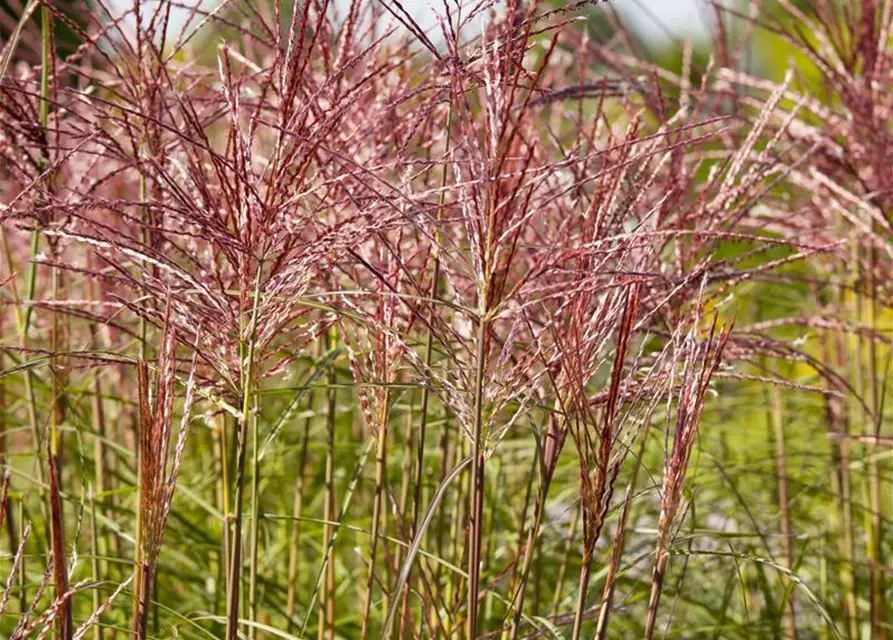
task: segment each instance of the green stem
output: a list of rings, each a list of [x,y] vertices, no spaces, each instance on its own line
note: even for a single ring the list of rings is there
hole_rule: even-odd
[[[258,422],[256,416],[252,416],[252,484],[251,488],[252,500],[250,539],[249,582],[249,618],[250,622],[256,622],[258,613],[257,602],[257,583],[259,532],[259,517],[260,513],[259,504],[260,497],[259,490],[259,465],[258,452],[259,448],[258,435]],[[257,628],[252,624],[248,630],[249,640],[255,640]]]
[[[379,540],[386,469],[387,424],[388,420],[387,415],[388,394],[386,391],[379,419],[379,432],[376,439],[376,468],[375,491],[373,509],[369,568],[366,586],[366,590],[360,637],[364,640],[368,637],[372,598],[375,579],[375,572],[378,544]]]
[[[289,555],[287,579],[288,583],[287,590],[286,613],[288,620],[288,634],[293,631],[295,623],[294,619],[296,606],[297,580],[303,499],[306,466],[311,422],[311,417],[305,419],[301,450],[296,477],[289,548]],[[308,404],[312,409],[314,396],[310,394]]]
[[[334,464],[334,447],[336,422],[335,418],[336,406],[336,377],[333,365],[329,370],[328,379],[327,403],[325,481],[324,519],[326,523],[323,532],[323,541],[325,572],[318,624],[318,640],[323,640],[326,636],[327,628],[329,638],[334,639],[334,583],[335,579],[334,568],[335,563],[329,561],[329,556],[333,551],[333,541],[335,534],[335,529],[331,523],[335,513]],[[327,347],[330,352],[334,346],[335,341],[332,329],[327,335],[328,342]]]
[[[471,516],[468,550],[468,574],[466,636],[468,640],[476,640],[478,631],[478,614],[483,510],[485,470],[485,453],[482,446],[483,430],[483,404],[487,327],[487,315],[483,310],[478,323],[477,349],[474,396],[474,419],[472,445],[472,479],[470,512]]]
[[[98,542],[98,533],[95,497],[92,486],[88,486],[88,499],[90,504],[91,528],[91,552],[92,556],[91,563],[92,578],[95,583],[99,584],[101,579],[100,560],[100,552]],[[98,589],[93,589],[93,600],[92,604],[94,611],[98,610],[101,605],[100,593]],[[98,623],[93,628],[94,640],[103,640],[103,625]]]
[[[44,136],[48,139],[49,109],[49,92],[51,57],[51,24],[49,8],[43,3],[40,10],[41,22],[41,61],[39,125]],[[35,220],[35,225],[30,238],[30,258],[27,276],[24,306],[20,327],[20,345],[27,354],[30,328],[35,299],[40,238],[39,221]],[[33,373],[28,368],[24,377],[26,395],[28,402],[28,413],[30,428],[38,458],[43,447],[37,415],[37,403],[35,394]],[[36,468],[41,498],[41,507],[44,520],[49,522],[50,515],[43,498],[46,481],[42,465],[37,463]],[[38,160],[38,172],[42,174],[49,165],[48,145],[44,147],[44,153]]]
[[[241,578],[241,543],[243,512],[244,479],[249,417],[252,412],[254,377],[254,363],[262,265],[258,265],[255,284],[251,318],[248,333],[247,353],[242,362],[242,398],[237,447],[235,510],[228,583],[226,640],[237,640]],[[244,343],[245,330],[240,341]]]
[[[568,527],[568,532],[565,540],[565,544],[556,580],[556,585],[551,606],[554,615],[559,609],[563,593],[563,588],[569,564],[574,542],[575,534],[580,518],[582,507],[574,509],[572,517]]]
[[[219,471],[218,496],[219,507],[223,517],[221,536],[221,542],[220,559],[218,563],[218,581],[223,584],[229,577],[230,539],[230,493],[229,470],[229,456],[227,444],[227,414],[221,413],[215,422],[214,437],[217,450],[218,467]],[[218,607],[218,601],[215,589],[215,614]]]
[[[520,628],[520,623],[523,611],[526,589],[537,540],[541,524],[544,504],[549,483],[544,480],[539,487],[535,500],[533,521],[528,531],[518,584],[511,592],[515,594],[514,613],[511,626],[507,633],[512,640],[517,640]]]
[[[788,570],[792,570],[794,563],[793,540],[793,527],[791,514],[787,470],[786,440],[784,430],[784,420],[782,399],[778,386],[772,385],[770,391],[772,399],[772,408],[771,413],[774,435],[776,459],[777,485],[778,490],[777,495],[781,515],[780,522],[780,530],[785,563]],[[793,586],[786,576],[783,580],[785,587],[785,594],[791,593],[787,598],[785,620],[785,637],[791,640],[797,639],[797,628],[795,614],[795,604],[793,596]]]
[[[886,596],[886,589],[884,547],[884,507],[886,503],[882,496],[882,476],[878,456],[872,452],[869,459],[869,502],[871,515],[870,532],[869,536],[871,637],[880,640],[889,639],[888,614],[889,603]],[[882,420],[882,410],[879,393],[879,383],[877,339],[871,339],[869,343],[868,359],[870,387],[870,405],[874,418],[871,431],[875,436],[880,435]],[[877,252],[873,243],[869,251],[869,261],[868,284],[870,325],[873,335],[878,335],[877,287],[876,282]],[[872,221],[872,227],[876,228],[876,223]]]

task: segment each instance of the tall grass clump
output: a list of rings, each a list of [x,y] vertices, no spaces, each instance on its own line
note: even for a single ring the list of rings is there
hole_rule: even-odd
[[[709,5],[707,43],[669,39],[669,57],[640,40],[611,2],[441,2],[418,19],[412,5],[391,0],[106,4],[79,0],[2,8],[0,74],[0,523],[3,570],[0,634],[10,637],[112,638],[603,638],[889,637],[891,309],[890,105],[893,2]]]

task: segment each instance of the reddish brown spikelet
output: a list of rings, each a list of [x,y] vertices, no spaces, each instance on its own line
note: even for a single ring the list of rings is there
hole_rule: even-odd
[[[675,520],[681,502],[685,479],[703,411],[706,393],[712,378],[721,361],[723,352],[729,340],[732,327],[722,330],[717,339],[715,335],[716,323],[714,319],[707,341],[703,343],[695,343],[691,334],[683,344],[682,379],[679,384],[676,401],[676,420],[672,432],[672,444],[665,454],[663,487],[661,493],[661,504],[656,545],[656,560],[652,576],[652,585],[647,614],[645,637],[650,639],[654,632]]]
[[[148,605],[165,527],[173,499],[177,476],[182,456],[191,408],[197,352],[194,352],[191,372],[186,387],[182,420],[172,462],[170,454],[174,402],[176,395],[176,344],[175,330],[169,320],[170,308],[168,304],[154,387],[150,384],[149,366],[143,359],[137,362],[138,401],[140,422],[139,442],[141,499],[140,512],[141,567],[137,573],[140,581],[136,590],[139,598],[137,618],[134,624],[139,637],[144,638],[147,631]]]

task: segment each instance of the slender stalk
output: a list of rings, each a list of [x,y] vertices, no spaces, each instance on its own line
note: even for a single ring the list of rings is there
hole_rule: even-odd
[[[50,10],[46,4],[41,4],[40,9],[41,35],[41,59],[39,119],[38,123],[46,144],[37,160],[37,169],[40,174],[50,165],[48,138],[49,133],[50,79],[52,60],[52,26]],[[40,243],[40,223],[36,220],[30,239],[29,265],[27,275],[23,313],[17,315],[20,333],[20,342],[23,352],[27,353],[29,342],[29,334],[33,313],[37,279],[38,259]],[[34,387],[34,375],[30,368],[25,371],[24,379],[30,429],[36,453],[39,459],[42,448],[42,441],[37,413],[37,402]],[[50,523],[50,515],[44,500],[44,488],[46,481],[43,468],[39,461],[36,470],[43,520]],[[13,272],[10,253],[6,236],[4,231],[3,242],[10,274]]]
[[[218,502],[219,508],[224,517],[221,530],[221,542],[220,559],[218,563],[218,582],[223,583],[228,579],[229,571],[230,545],[230,496],[229,457],[227,443],[227,414],[220,412],[215,422],[214,435],[217,463],[219,471],[218,494]],[[215,612],[217,609],[217,597],[215,589]]]
[[[91,494],[95,510],[95,496],[99,495],[101,499],[105,499],[106,485],[106,476],[109,475],[106,460],[106,448],[105,443],[107,436],[105,413],[105,408],[102,395],[103,389],[100,375],[98,370],[93,377],[92,419],[94,434],[94,480],[95,494],[91,488]],[[96,552],[105,557],[110,556],[110,546],[107,536],[102,536],[98,539]],[[93,347],[98,350],[100,348],[98,331],[95,324],[91,323],[90,330]],[[108,561],[102,562],[97,561],[97,575],[105,575],[108,571]],[[95,298],[93,283],[89,282],[88,287],[91,299]],[[113,517],[111,510],[107,509],[103,512],[110,521]],[[94,516],[94,528],[96,524]]]
[[[415,470],[413,505],[410,532],[410,538],[414,537],[417,528],[421,507],[421,495],[424,471],[424,454],[429,412],[430,388],[424,384],[421,395],[419,430]],[[442,219],[446,195],[446,186],[448,178],[448,166],[446,162],[442,166],[437,212],[438,226],[435,233],[433,252],[430,317],[433,320],[439,295],[439,288],[441,276],[441,266],[439,245],[440,239],[440,223]],[[409,594],[412,588],[412,574],[410,573],[404,593],[399,637],[404,638]],[[427,370],[433,363],[433,334],[430,321],[426,333],[424,362]],[[450,154],[453,107],[451,102],[447,113],[445,155]],[[440,534],[438,540],[438,552],[442,549]],[[446,455],[444,455],[444,469],[447,464]]]
[[[64,531],[62,524],[62,514],[61,491],[59,487],[59,473],[56,463],[55,453],[48,447],[49,476],[50,486],[50,500],[53,564],[53,569],[55,578],[56,598],[62,598],[68,594],[68,569],[65,550]],[[61,607],[61,612],[59,616],[59,629],[62,640],[72,640],[74,630],[73,625],[70,598],[66,598]]]
[[[486,312],[482,311],[478,325],[474,399],[474,419],[472,445],[472,477],[468,553],[468,574],[466,636],[469,640],[477,639],[479,625],[478,616],[481,558],[482,527],[485,473],[485,452],[482,446],[483,428],[484,376],[486,364],[486,343],[488,326]]]
[[[444,480],[449,471],[454,460],[460,455],[456,452],[465,440],[450,438],[450,420],[445,417],[439,440],[439,447],[441,458],[441,465],[440,482]],[[453,527],[457,521],[455,518],[447,522],[448,509],[444,508],[439,511],[437,527],[435,533],[435,545],[439,557],[444,557],[445,542],[455,539]],[[443,569],[439,563],[435,569],[434,580],[439,584]],[[453,504],[453,510],[458,513],[462,501],[458,498]],[[459,481],[459,489],[456,496],[461,495],[464,478]],[[451,557],[457,557],[454,548]]]
[[[871,638],[881,640],[885,640],[888,636],[886,625],[886,609],[890,605],[885,595],[885,588],[883,544],[884,526],[882,514],[883,510],[883,503],[881,491],[881,479],[878,458],[875,452],[869,452],[869,497],[870,523],[868,527],[870,534],[867,542],[869,549],[868,556],[870,568],[870,596]]]
[[[583,617],[585,609],[586,598],[588,590],[591,567],[591,557],[584,553],[580,575],[577,599],[575,609],[574,623],[571,640],[579,640],[582,630]]]
[[[536,563],[535,567],[533,569],[534,576],[532,600],[531,608],[535,612],[539,612],[542,601],[543,554],[534,552]],[[534,541],[535,546],[538,541]]]
[[[333,552],[331,545],[335,530],[331,523],[336,514],[334,480],[334,457],[336,397],[336,377],[334,367],[330,367],[328,377],[326,429],[325,489],[324,508],[323,549],[327,555]],[[334,584],[335,580],[334,563],[324,559],[326,566],[322,594],[320,601],[320,612],[318,624],[318,640],[324,640],[328,629],[328,640],[334,640]],[[327,350],[332,350],[335,341],[332,329],[331,329],[327,335]]]
[[[68,570],[65,553],[63,514],[60,485],[61,475],[57,465],[60,459],[60,419],[62,418],[57,360],[59,345],[59,324],[58,315],[54,308],[52,319],[50,373],[51,377],[50,440],[47,452],[49,466],[51,531],[57,598],[66,597],[68,590]],[[49,125],[50,69],[52,65],[52,20],[48,4],[41,4],[41,72],[40,89],[41,99],[39,112],[40,126],[46,142],[43,168],[49,167]],[[74,632],[70,598],[65,598],[59,617],[59,629],[62,640],[71,640]],[[36,227],[32,236],[32,263],[29,271],[28,300],[33,301],[36,284],[36,256],[39,240],[38,231]],[[59,296],[59,272],[55,268],[52,273],[52,294],[54,301]],[[25,319],[22,339],[26,340],[33,306],[29,304],[25,311]],[[28,379],[29,395],[31,399],[31,411],[35,413],[33,398],[33,386]]]
[[[490,566],[494,543],[495,519],[491,511],[490,517],[482,517],[486,524],[486,532],[482,541],[481,566]],[[496,458],[496,472],[494,476],[492,501],[496,504],[506,504],[506,496],[505,492],[506,480],[502,458]],[[485,597],[483,618],[487,620],[492,619],[495,600],[493,591],[489,590]]]
[[[829,574],[828,559],[830,554],[830,550],[827,531],[823,530],[821,537],[819,575],[819,595],[824,602],[829,602],[830,595],[829,584]],[[828,639],[832,636],[833,620],[825,620],[823,631],[823,638]]]
[[[526,543],[524,537],[524,526],[521,527],[521,539],[518,546],[523,545],[524,552],[519,573],[513,574],[510,593],[514,594],[514,612],[511,625],[503,632],[503,638],[510,638],[516,640],[520,626],[527,581],[540,522],[541,509],[540,505],[543,483],[541,479],[534,502],[533,516],[531,524],[527,528]],[[532,487],[536,477],[537,457],[535,455],[531,470],[528,475],[528,479],[522,515],[523,521],[527,520]]]
[[[369,571],[366,581],[366,596],[363,602],[363,620],[359,637],[365,640],[369,632],[369,618],[372,608],[372,590],[375,585],[375,564],[378,547],[378,541],[380,533],[382,501],[384,490],[385,477],[387,458],[387,400],[382,411],[381,421],[376,439],[375,456],[375,494],[372,505],[372,539],[369,550]]]
[[[50,371],[51,379],[50,436],[48,451],[51,489],[50,502],[54,562],[56,581],[57,598],[61,598],[68,590],[68,569],[65,559],[64,536],[64,514],[60,495],[61,473],[59,466],[63,463],[61,429],[61,422],[63,418],[62,399],[62,390],[57,355],[60,350],[59,321],[58,313],[54,307],[51,317],[52,327],[50,339],[51,343]],[[66,599],[62,606],[63,611],[59,619],[59,628],[63,640],[71,640],[74,633],[70,599]],[[58,300],[60,278],[58,269],[52,269],[52,300]]]
[[[88,499],[90,506],[91,538],[91,566],[92,578],[94,582],[99,583],[101,579],[100,560],[99,553],[97,517],[95,498],[92,485],[88,487]],[[98,610],[101,605],[100,594],[99,589],[94,589],[92,606],[94,611]],[[100,623],[93,626],[93,632],[94,640],[103,640],[103,627]]]
[[[832,495],[837,511],[836,524],[838,528],[837,542],[838,550],[843,561],[840,571],[841,600],[847,621],[847,637],[854,640],[858,637],[857,587],[854,571],[854,562],[855,550],[853,530],[853,515],[850,442],[846,436],[849,430],[847,405],[841,398],[828,394],[825,399],[825,412],[829,432],[841,436],[831,446],[831,463],[830,482]],[[845,336],[838,330],[830,336],[823,346],[825,361],[832,363],[837,370],[845,372],[846,349]],[[844,295],[841,290],[838,294],[838,306],[842,309],[845,304]],[[832,389],[832,381],[826,381],[826,386]]]
[[[30,324],[36,287],[37,258],[39,251],[39,231],[35,228],[31,238],[30,253],[30,260],[24,317],[21,332],[21,345],[24,350],[28,349]],[[34,386],[34,374],[30,369],[25,372],[24,380],[25,384],[25,393],[28,400],[28,414],[30,430],[35,446],[35,451],[39,452],[42,448],[42,439],[37,414],[37,401]],[[44,488],[46,481],[42,464],[36,464],[36,471],[39,484],[39,492],[43,498]],[[48,521],[49,517],[46,507],[42,505],[43,518]]]
[[[467,506],[469,502],[471,479],[466,473],[460,478],[456,498],[450,515],[449,534],[448,540],[452,541],[451,556],[458,565],[467,560],[460,549],[463,538],[462,532],[463,528],[463,521],[467,521],[463,516],[463,508]],[[459,608],[462,595],[461,587],[462,581],[447,579],[444,601],[455,610]],[[468,440],[463,438],[453,444],[453,448],[457,451],[457,459],[461,459],[466,456],[468,449]],[[450,635],[460,633],[457,620],[449,620],[447,624]]]
[[[373,508],[369,566],[364,602],[360,638],[364,640],[368,637],[371,608],[375,578],[375,571],[378,545],[379,541],[384,488],[386,477],[386,452],[388,425],[388,394],[387,390],[380,409],[378,433],[376,439],[376,469],[375,490]]]
[[[149,561],[144,554],[141,566],[140,575],[142,582],[139,588],[139,604],[137,620],[135,622],[135,638],[138,640],[147,640],[148,636],[148,617],[152,586],[152,568]]]
[[[773,385],[770,390],[772,399],[771,410],[775,444],[778,499],[781,515],[780,528],[785,564],[790,571],[794,564],[792,519],[790,509],[787,469],[787,460],[784,427],[784,418],[781,394],[779,388]],[[793,586],[788,578],[784,578],[787,607],[785,618],[785,637],[794,640],[797,636],[794,598],[791,590]]]
[[[43,2],[40,9],[41,31],[41,61],[39,121],[43,134],[48,137],[49,112],[50,104],[50,77],[52,62],[52,17],[47,2]],[[49,154],[47,148],[41,169],[49,167]],[[34,271],[29,273],[29,289],[33,288]],[[26,309],[26,326],[30,318],[31,306]]]
[[[51,442],[60,466],[64,465],[64,440],[61,428],[65,419],[66,407],[66,387],[60,353],[65,351],[67,334],[56,304],[51,314],[51,328],[50,343],[51,353],[50,362],[51,384]],[[64,282],[62,273],[55,267],[52,271],[51,284],[51,298],[55,303],[64,297]]]
[[[568,526],[568,530],[565,539],[565,543],[556,578],[556,585],[551,606],[553,614],[559,610],[563,594],[563,589],[566,575],[574,545],[575,533],[580,521],[582,507],[577,507],[574,511]]]
[[[403,415],[405,437],[402,443],[400,485],[399,496],[396,507],[399,515],[401,535],[407,519],[411,517],[410,496],[414,475],[414,452],[416,436],[414,425],[414,418],[415,410],[413,394],[409,393],[409,405]],[[394,552],[394,563],[388,562],[388,571],[392,570],[390,565],[401,566],[403,557],[403,547],[397,547]],[[390,574],[387,582],[390,584]]]
[[[258,422],[256,416],[252,414],[252,482],[251,487],[252,503],[250,537],[249,576],[249,618],[250,622],[256,622],[258,613],[257,600],[257,585],[260,506],[259,479],[260,472],[259,461]],[[256,626],[250,625],[248,632],[249,640],[255,640],[257,630]]]
[[[644,634],[644,639],[649,640],[653,637],[662,590],[667,562],[669,557],[669,552],[664,549],[659,547],[658,558],[652,573],[652,582],[648,605],[646,623]]]
[[[141,640],[139,624],[142,619],[141,611],[144,601],[142,591],[143,581],[142,534],[141,484],[139,480],[141,476],[141,464],[139,452],[139,434],[135,433],[136,457],[135,466],[137,482],[136,487],[136,509],[133,561],[134,574],[133,583],[133,593],[131,618],[132,622],[132,640]],[[140,429],[136,425],[135,430]]]
[[[606,637],[612,604],[616,586],[616,579],[623,553],[628,520],[636,487],[651,424],[649,420],[640,439],[639,447],[634,459],[633,467],[630,481],[627,488],[613,543],[611,560],[608,567],[599,614],[594,640],[604,640]]]
[[[242,362],[242,397],[241,410],[238,420],[239,427],[236,454],[236,491],[234,501],[235,512],[234,517],[231,557],[229,567],[226,636],[227,640],[237,640],[241,579],[241,542],[242,532],[244,479],[249,419],[252,415],[255,346],[260,294],[261,265],[258,265],[255,284],[251,318],[248,330],[247,353]],[[245,332],[243,331],[240,341],[245,341]]]
[[[884,513],[886,501],[882,499],[882,478],[878,456],[872,453],[869,458],[869,501],[871,517],[869,542],[871,637],[878,640],[885,640],[889,639],[888,614],[889,603],[886,596],[886,588],[884,548]],[[875,418],[870,430],[875,436],[879,436],[883,418],[879,392],[878,353],[878,339],[871,339],[868,345],[869,384],[870,398],[869,404]],[[869,305],[869,321],[872,332],[877,336],[878,328],[878,312],[876,275],[877,269],[877,250],[875,244],[871,243],[869,253],[868,287]],[[877,232],[877,223],[873,220],[872,227]]]
[[[144,582],[143,576],[142,541],[142,519],[143,515],[140,506],[142,502],[140,481],[137,481],[136,505],[134,556],[133,563],[134,567],[133,592],[133,609],[132,618],[135,624],[140,618],[140,603],[143,599],[142,589]],[[148,235],[146,228],[148,222],[148,213],[145,204],[147,197],[147,187],[145,174],[141,167],[139,178],[139,194],[142,227],[140,232],[143,243],[147,243]],[[147,323],[144,316],[140,314],[139,325],[139,333],[140,337],[139,346],[140,360],[146,361],[148,352],[147,343]],[[134,441],[137,447],[137,452],[135,468],[136,477],[140,478],[141,471],[140,467],[141,463],[138,451],[139,435],[138,430],[140,426],[135,426]],[[138,425],[138,420],[133,424]]]
[[[19,611],[24,613],[27,609],[27,595],[26,590],[27,586],[26,563],[24,559],[19,565],[18,580]],[[18,501],[19,510],[19,523],[20,527],[19,536],[20,541],[26,533],[26,516],[24,500]]]
[[[0,409],[0,464],[4,469],[9,464],[8,451],[7,431],[8,429],[6,411]],[[10,508],[3,509],[5,515],[0,526],[6,526],[9,542],[9,546],[10,550],[18,548],[14,522],[14,517]],[[5,382],[0,383],[0,407],[7,407],[6,386]],[[0,351],[0,371],[5,369],[5,355]],[[2,320],[0,318],[0,341],[2,341],[4,328]]]
[[[292,513],[287,580],[286,616],[288,620],[287,632],[291,633],[295,625],[295,615],[297,588],[297,579],[300,544],[301,520],[303,509],[303,499],[310,429],[312,418],[308,417],[304,422],[304,428],[296,478]],[[313,394],[311,393],[308,400],[308,406],[313,408]]]

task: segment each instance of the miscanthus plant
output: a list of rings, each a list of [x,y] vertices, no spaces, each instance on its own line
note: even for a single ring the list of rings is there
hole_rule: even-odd
[[[112,11],[101,2],[75,6],[30,2],[7,26],[0,68],[0,183],[0,456],[4,470],[0,514],[4,560],[0,629],[8,637],[258,638],[635,637],[888,637],[889,514],[890,260],[888,164],[891,3],[820,4],[808,13],[782,2],[784,14],[771,25],[755,4],[716,15],[715,57],[699,64],[685,43],[679,70],[652,63],[607,3],[488,2],[436,4],[423,24],[396,1],[182,4],[163,1]],[[747,65],[758,37],[778,38],[803,59],[781,79],[760,75]],[[40,33],[40,61],[18,53],[22,36]],[[81,44],[63,57],[53,40],[63,25]]]

